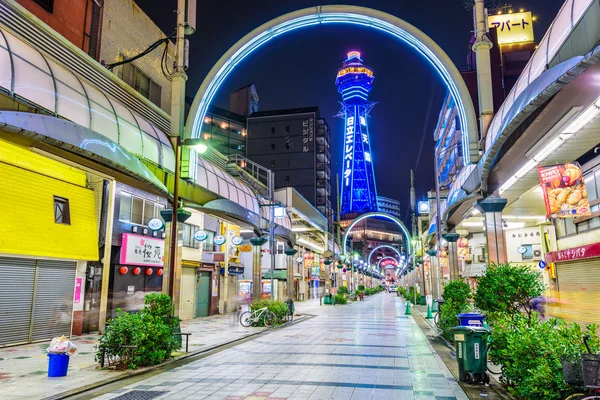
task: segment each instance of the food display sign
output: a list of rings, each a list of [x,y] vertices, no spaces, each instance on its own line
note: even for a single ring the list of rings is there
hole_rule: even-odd
[[[592,215],[591,212],[585,185],[581,169],[578,163],[568,163],[563,165],[555,165],[542,167],[538,167],[538,172],[543,192],[547,218],[572,218]]]
[[[470,260],[470,255],[469,240],[466,238],[462,237],[457,240],[457,247],[458,259],[461,260]]]

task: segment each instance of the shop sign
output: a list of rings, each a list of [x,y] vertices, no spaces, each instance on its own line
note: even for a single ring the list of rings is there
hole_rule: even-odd
[[[498,44],[504,44],[528,42],[534,42],[533,21],[532,12],[520,12],[518,13],[492,15],[488,16],[488,24],[489,28],[496,28],[498,40]]]
[[[457,247],[458,259],[461,260],[470,260],[470,255],[469,240],[466,238],[462,237],[457,240]]]
[[[298,256],[300,257],[297,257],[296,261],[299,263],[302,263],[304,260],[302,256]]]
[[[520,254],[524,254],[527,253],[528,248],[524,246],[520,246],[517,248],[517,252]]]
[[[82,280],[82,278],[81,277],[77,277],[75,281],[75,288],[74,299],[74,303],[77,304],[81,302]]]
[[[224,236],[220,235],[216,236],[215,236],[213,241],[214,241],[215,244],[221,246],[219,245],[223,245],[226,241],[226,238]]]
[[[389,266],[396,267],[398,266],[398,264],[397,260],[390,258],[385,258],[387,259],[383,259],[380,263],[380,266],[385,268]]]
[[[568,261],[598,257],[600,257],[600,243],[595,243],[590,245],[582,246],[551,252],[545,253],[545,259],[546,263],[564,262]]]
[[[578,163],[566,163],[566,164],[538,167],[538,172],[543,192],[547,218],[572,218],[592,215],[591,212],[586,189],[581,169]]]
[[[242,244],[244,245],[240,246],[240,251],[243,252],[251,252],[252,250],[252,246],[248,244]]]
[[[194,233],[194,239],[197,241],[204,241],[208,238],[208,234],[206,231],[202,230],[199,230]]]
[[[123,233],[122,240],[122,245],[120,259],[120,264],[127,265],[132,265],[151,266],[162,267],[164,259],[164,240],[156,238],[138,235],[127,233]]]
[[[159,218],[152,218],[148,220],[147,224],[148,228],[152,231],[158,231],[163,229],[165,225],[164,224],[163,220]]]
[[[234,236],[231,240],[232,244],[236,246],[238,246],[242,244],[244,240],[243,237],[239,236]]]

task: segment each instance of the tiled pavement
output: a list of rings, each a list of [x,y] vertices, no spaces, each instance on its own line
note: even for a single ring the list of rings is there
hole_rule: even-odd
[[[97,335],[73,337],[72,341],[79,347],[80,354],[70,359],[68,376],[59,378],[47,378],[47,371],[48,359],[47,354],[48,342],[0,349],[0,400],[40,399],[75,389],[97,382],[116,378],[125,374],[121,371],[99,370],[98,365],[94,360],[94,347],[97,343],[98,339]],[[230,315],[218,315],[209,317],[182,322],[182,332],[192,332],[189,343],[189,352],[201,351],[211,347],[232,341],[264,330],[264,328],[244,328]]]
[[[295,400],[346,399],[463,400],[468,398],[433,349],[413,319],[405,314],[398,296],[382,293],[348,305],[313,307],[315,318],[270,333],[186,365],[152,377],[100,397],[100,399],[117,399],[133,391],[163,392],[156,399],[215,399],[235,400],[282,399]],[[298,309],[301,313],[306,306],[299,305]]]

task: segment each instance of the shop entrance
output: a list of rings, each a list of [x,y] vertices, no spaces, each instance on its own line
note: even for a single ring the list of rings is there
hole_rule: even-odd
[[[195,318],[204,317],[209,316],[210,302],[211,274],[212,273],[208,272],[200,271],[197,273],[196,290],[196,297]]]

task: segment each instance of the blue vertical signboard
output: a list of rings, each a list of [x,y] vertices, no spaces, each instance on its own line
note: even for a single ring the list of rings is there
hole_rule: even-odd
[[[342,214],[377,211],[377,197],[373,163],[373,156],[371,152],[368,127],[368,117],[374,103],[368,101],[368,94],[371,90],[374,77],[372,70],[364,65],[359,52],[354,51],[349,53],[337,75],[336,84],[342,96],[342,109],[339,115],[345,119],[344,150],[342,168],[341,193],[342,199]]]

